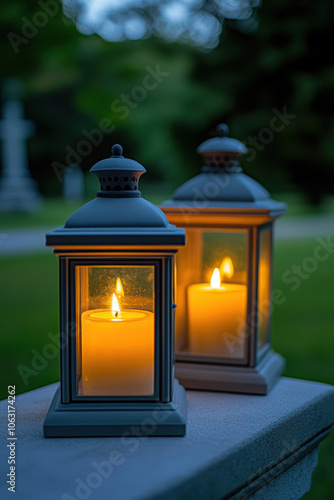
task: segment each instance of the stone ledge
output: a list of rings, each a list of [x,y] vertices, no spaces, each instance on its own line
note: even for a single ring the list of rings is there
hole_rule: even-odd
[[[248,498],[259,500],[298,499],[308,491],[316,460],[318,443],[327,435],[334,420],[334,388],[325,384],[282,378],[268,396],[258,396],[192,391],[187,391],[188,409],[187,435],[182,438],[93,438],[43,439],[43,422],[56,388],[55,384],[17,397],[17,490],[15,498],[19,500],[71,500],[75,499],[152,500],[192,500],[225,499],[244,500]],[[6,447],[3,443],[0,450],[0,469],[2,478],[8,471]],[[0,402],[2,436],[6,436],[7,402]],[[3,483],[0,487],[2,498],[13,498],[4,489]],[[105,461],[105,478],[96,468]],[[78,484],[87,486],[76,491]]]

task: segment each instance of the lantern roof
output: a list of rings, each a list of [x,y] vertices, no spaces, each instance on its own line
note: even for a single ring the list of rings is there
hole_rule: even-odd
[[[204,163],[200,174],[187,181],[174,192],[172,199],[162,204],[164,211],[169,211],[168,207],[196,207],[196,209],[215,208],[225,208],[230,211],[234,209],[242,209],[246,214],[249,209],[253,212],[257,210],[276,216],[283,214],[286,208],[284,203],[272,200],[270,194],[261,184],[244,173],[238,159],[249,150],[241,141],[228,137],[229,129],[224,123],[217,126],[217,136],[205,141],[197,148],[197,152],[203,155]]]
[[[131,159],[123,157],[123,151],[121,145],[115,144],[112,148],[112,156],[97,163],[89,170],[99,177],[100,189],[97,193],[97,198],[85,204],[72,214],[62,227],[56,229],[46,235],[46,244],[50,246],[74,244],[81,245],[87,244],[92,245],[122,245],[185,245],[185,235],[184,230],[177,228],[169,223],[164,213],[152,203],[142,198],[138,187],[139,179],[146,170],[141,164]]]

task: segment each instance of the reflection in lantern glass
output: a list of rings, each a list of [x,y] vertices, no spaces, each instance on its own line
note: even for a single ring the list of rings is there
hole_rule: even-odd
[[[225,278],[229,279],[233,277],[234,273],[234,268],[233,263],[230,257],[225,257],[227,258],[224,258],[220,267],[220,272]],[[224,277],[223,279],[224,282]]]
[[[116,293],[118,297],[124,297],[124,291],[122,282],[120,278],[118,277],[117,276],[116,285]]]
[[[178,291],[176,317],[176,343],[178,351],[196,355],[230,358],[244,358],[246,345],[245,335],[240,335],[240,331],[244,331],[247,314],[247,234],[245,230],[235,231],[204,231],[187,229],[188,244],[185,249],[181,249],[177,257]]]

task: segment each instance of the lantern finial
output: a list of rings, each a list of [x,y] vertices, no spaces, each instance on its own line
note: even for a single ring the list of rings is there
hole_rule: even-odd
[[[90,171],[94,173],[98,176],[100,183],[100,190],[97,194],[98,197],[119,198],[131,198],[140,197],[140,192],[138,188],[139,177],[147,171],[142,165],[135,161],[122,156],[123,150],[122,146],[118,144],[114,144],[111,150],[112,156],[99,162],[92,167]]]
[[[198,147],[197,151],[203,155],[205,163],[202,172],[219,173],[238,173],[243,171],[239,163],[239,157],[248,151],[245,145],[239,140],[229,137],[229,127],[225,124],[221,123],[216,128],[217,136],[207,140]]]
[[[66,231],[70,228],[94,228],[107,228],[111,231],[115,228],[136,228],[133,234],[137,234],[138,228],[162,228],[163,233],[169,225],[167,218],[159,208],[141,197],[138,184],[140,176],[147,171],[141,164],[134,160],[122,156],[123,150],[119,144],[114,144],[111,149],[111,156],[98,162],[90,169],[98,178],[100,182],[100,189],[97,193],[97,198],[79,208],[66,222],[64,227]],[[96,244],[96,234],[92,232],[93,244]],[[120,282],[119,291],[122,288]],[[116,237],[113,235],[113,242]]]
[[[217,135],[220,137],[224,137],[229,135],[229,128],[226,124],[220,123],[216,128]]]
[[[122,146],[118,144],[114,144],[112,147],[112,156],[122,156],[123,150]]]
[[[228,137],[229,129],[225,123],[221,123],[216,127],[217,136],[204,142],[197,148],[197,152],[203,155],[205,163],[202,172],[218,173],[238,173],[243,171],[239,164],[239,157],[248,151],[245,145],[240,141],[231,137]]]

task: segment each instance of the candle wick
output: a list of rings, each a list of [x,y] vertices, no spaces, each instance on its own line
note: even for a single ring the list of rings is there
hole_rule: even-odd
[[[118,317],[119,313],[118,311],[114,311],[116,312],[114,313],[116,318]]]

